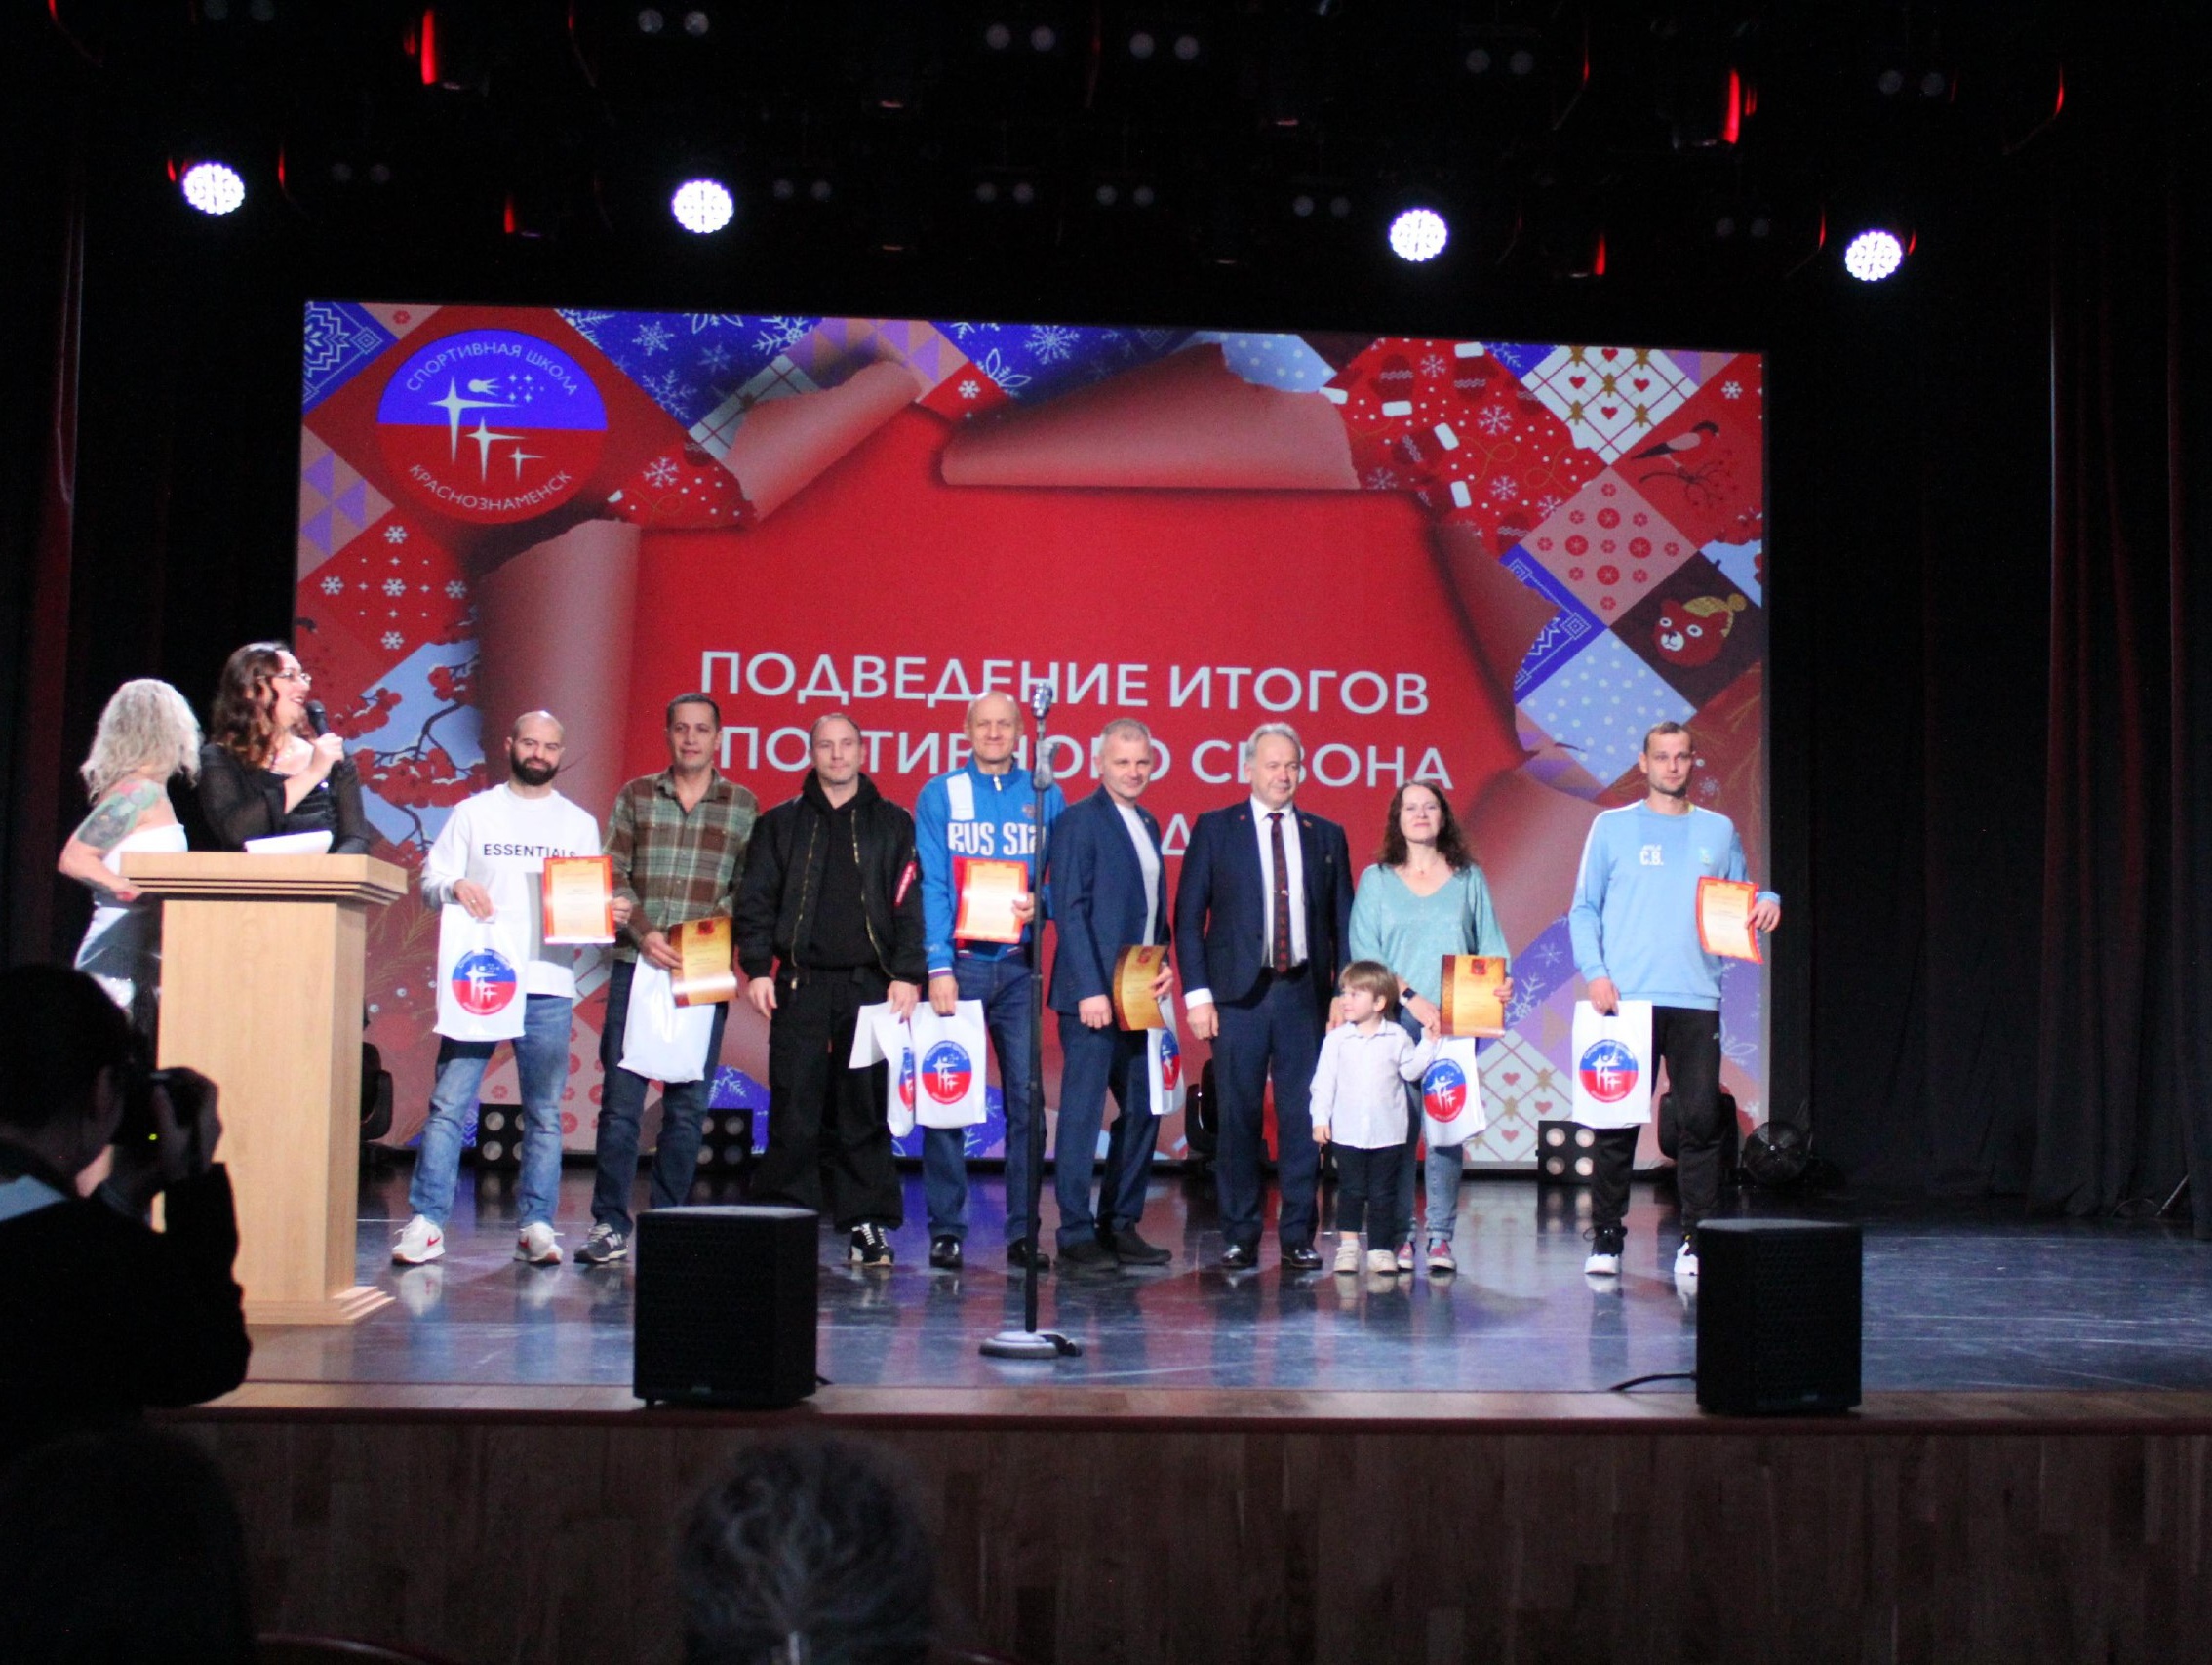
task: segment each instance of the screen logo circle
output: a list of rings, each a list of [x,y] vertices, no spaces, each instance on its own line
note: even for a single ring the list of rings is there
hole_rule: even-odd
[[[400,487],[442,514],[482,525],[533,519],[575,496],[597,464],[607,437],[608,416],[600,392],[575,358],[551,342],[521,331],[468,330],[423,344],[399,367],[385,386],[377,411],[378,441]]]

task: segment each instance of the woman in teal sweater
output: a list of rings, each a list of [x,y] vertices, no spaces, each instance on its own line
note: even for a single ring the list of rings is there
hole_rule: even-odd
[[[1401,1021],[1417,1036],[1421,1025],[1441,1023],[1437,1003],[1444,955],[1507,956],[1508,949],[1481,868],[1472,856],[1441,784],[1412,780],[1399,787],[1391,802],[1379,857],[1359,879],[1351,919],[1350,947],[1353,959],[1374,959],[1390,967],[1402,982]],[[1462,1147],[1430,1148],[1426,1159],[1427,1262],[1433,1273],[1456,1271],[1451,1246],[1463,1161]],[[1403,1155],[1397,1257],[1401,1270],[1412,1270],[1412,1174],[1422,1125],[1416,1084]]]

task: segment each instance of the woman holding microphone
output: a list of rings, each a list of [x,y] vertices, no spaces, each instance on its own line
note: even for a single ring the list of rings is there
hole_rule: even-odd
[[[1360,876],[1351,916],[1350,952],[1355,960],[1375,960],[1389,967],[1401,982],[1399,1020],[1417,1042],[1425,1025],[1441,1028],[1441,976],[1444,956],[1474,954],[1503,958],[1509,952],[1481,868],[1472,857],[1441,784],[1419,780],[1402,783],[1391,800],[1378,861]],[[1433,1273],[1457,1271],[1451,1246],[1463,1161],[1461,1146],[1431,1147],[1426,1158],[1427,1263]],[[1414,1262],[1411,1214],[1415,1157],[1422,1130],[1418,1084],[1414,1084],[1407,1137],[1402,1153],[1401,1212],[1394,1235],[1398,1268],[1410,1272]]]
[[[256,642],[233,652],[223,668],[211,714],[211,738],[201,751],[200,805],[216,850],[241,851],[251,839],[328,830],[332,854],[367,853],[372,834],[363,810],[359,776],[336,735],[320,732],[320,708],[309,699],[311,680],[290,649],[277,642]]]

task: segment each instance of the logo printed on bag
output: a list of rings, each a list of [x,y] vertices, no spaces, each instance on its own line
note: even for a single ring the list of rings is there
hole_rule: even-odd
[[[1425,1114],[1439,1123],[1449,1123],[1457,1119],[1466,1104],[1467,1086],[1464,1072],[1457,1063],[1449,1059],[1442,1059],[1431,1065],[1422,1080],[1422,1096]]]
[[[898,1096],[902,1107],[909,1111],[913,1110],[916,1099],[916,1070],[915,1055],[911,1048],[901,1050],[897,1086]]]
[[[451,978],[454,997],[463,1011],[474,1016],[489,1016],[503,1011],[512,1001],[519,987],[515,967],[504,956],[492,949],[477,949],[462,956],[454,966]]]
[[[1582,1088],[1594,1099],[1602,1104],[1616,1103],[1626,1098],[1637,1085],[1639,1071],[1634,1052],[1620,1041],[1608,1038],[1597,1042],[1584,1051],[1578,1066]]]
[[[1171,1030],[1162,1030],[1161,1035],[1161,1081],[1163,1091],[1173,1092],[1181,1083],[1182,1060],[1175,1037]]]
[[[972,1076],[972,1064],[964,1049],[951,1040],[939,1040],[926,1054],[921,1063],[922,1085],[932,1099],[940,1104],[953,1105],[962,1101],[969,1091]]]

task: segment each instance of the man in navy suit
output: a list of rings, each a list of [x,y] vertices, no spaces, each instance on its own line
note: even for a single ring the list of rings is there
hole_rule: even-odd
[[[1157,1138],[1156,1107],[1150,1102],[1149,1033],[1118,1028],[1110,993],[1114,964],[1122,947],[1168,941],[1168,901],[1158,823],[1138,803],[1157,764],[1153,741],[1144,724],[1125,718],[1108,723],[1099,739],[1100,790],[1066,810],[1053,825],[1049,862],[1056,942],[1048,1000],[1058,1018],[1063,1063],[1054,1163],[1059,1209],[1058,1246],[1064,1269],[1109,1271],[1122,1264],[1160,1265],[1172,1259],[1169,1249],[1149,1244],[1137,1232]],[[1095,1149],[1109,1088],[1120,1109],[1110,1139],[1095,1216],[1089,1200]],[[1165,964],[1153,985],[1155,999],[1166,999],[1173,977]]]
[[[1255,1267],[1262,1223],[1260,1171],[1265,1088],[1273,1076],[1281,1196],[1279,1234],[1285,1269],[1311,1272],[1322,1265],[1314,1248],[1318,1164],[1309,1112],[1311,1081],[1346,956],[1353,890],[1345,831],[1335,823],[1295,808],[1293,799],[1303,774],[1303,743],[1288,724],[1266,723],[1255,730],[1246,747],[1250,800],[1200,815],[1193,829],[1176,895],[1174,937],[1193,1035],[1212,1042],[1220,1120],[1216,1174],[1227,1269]]]

